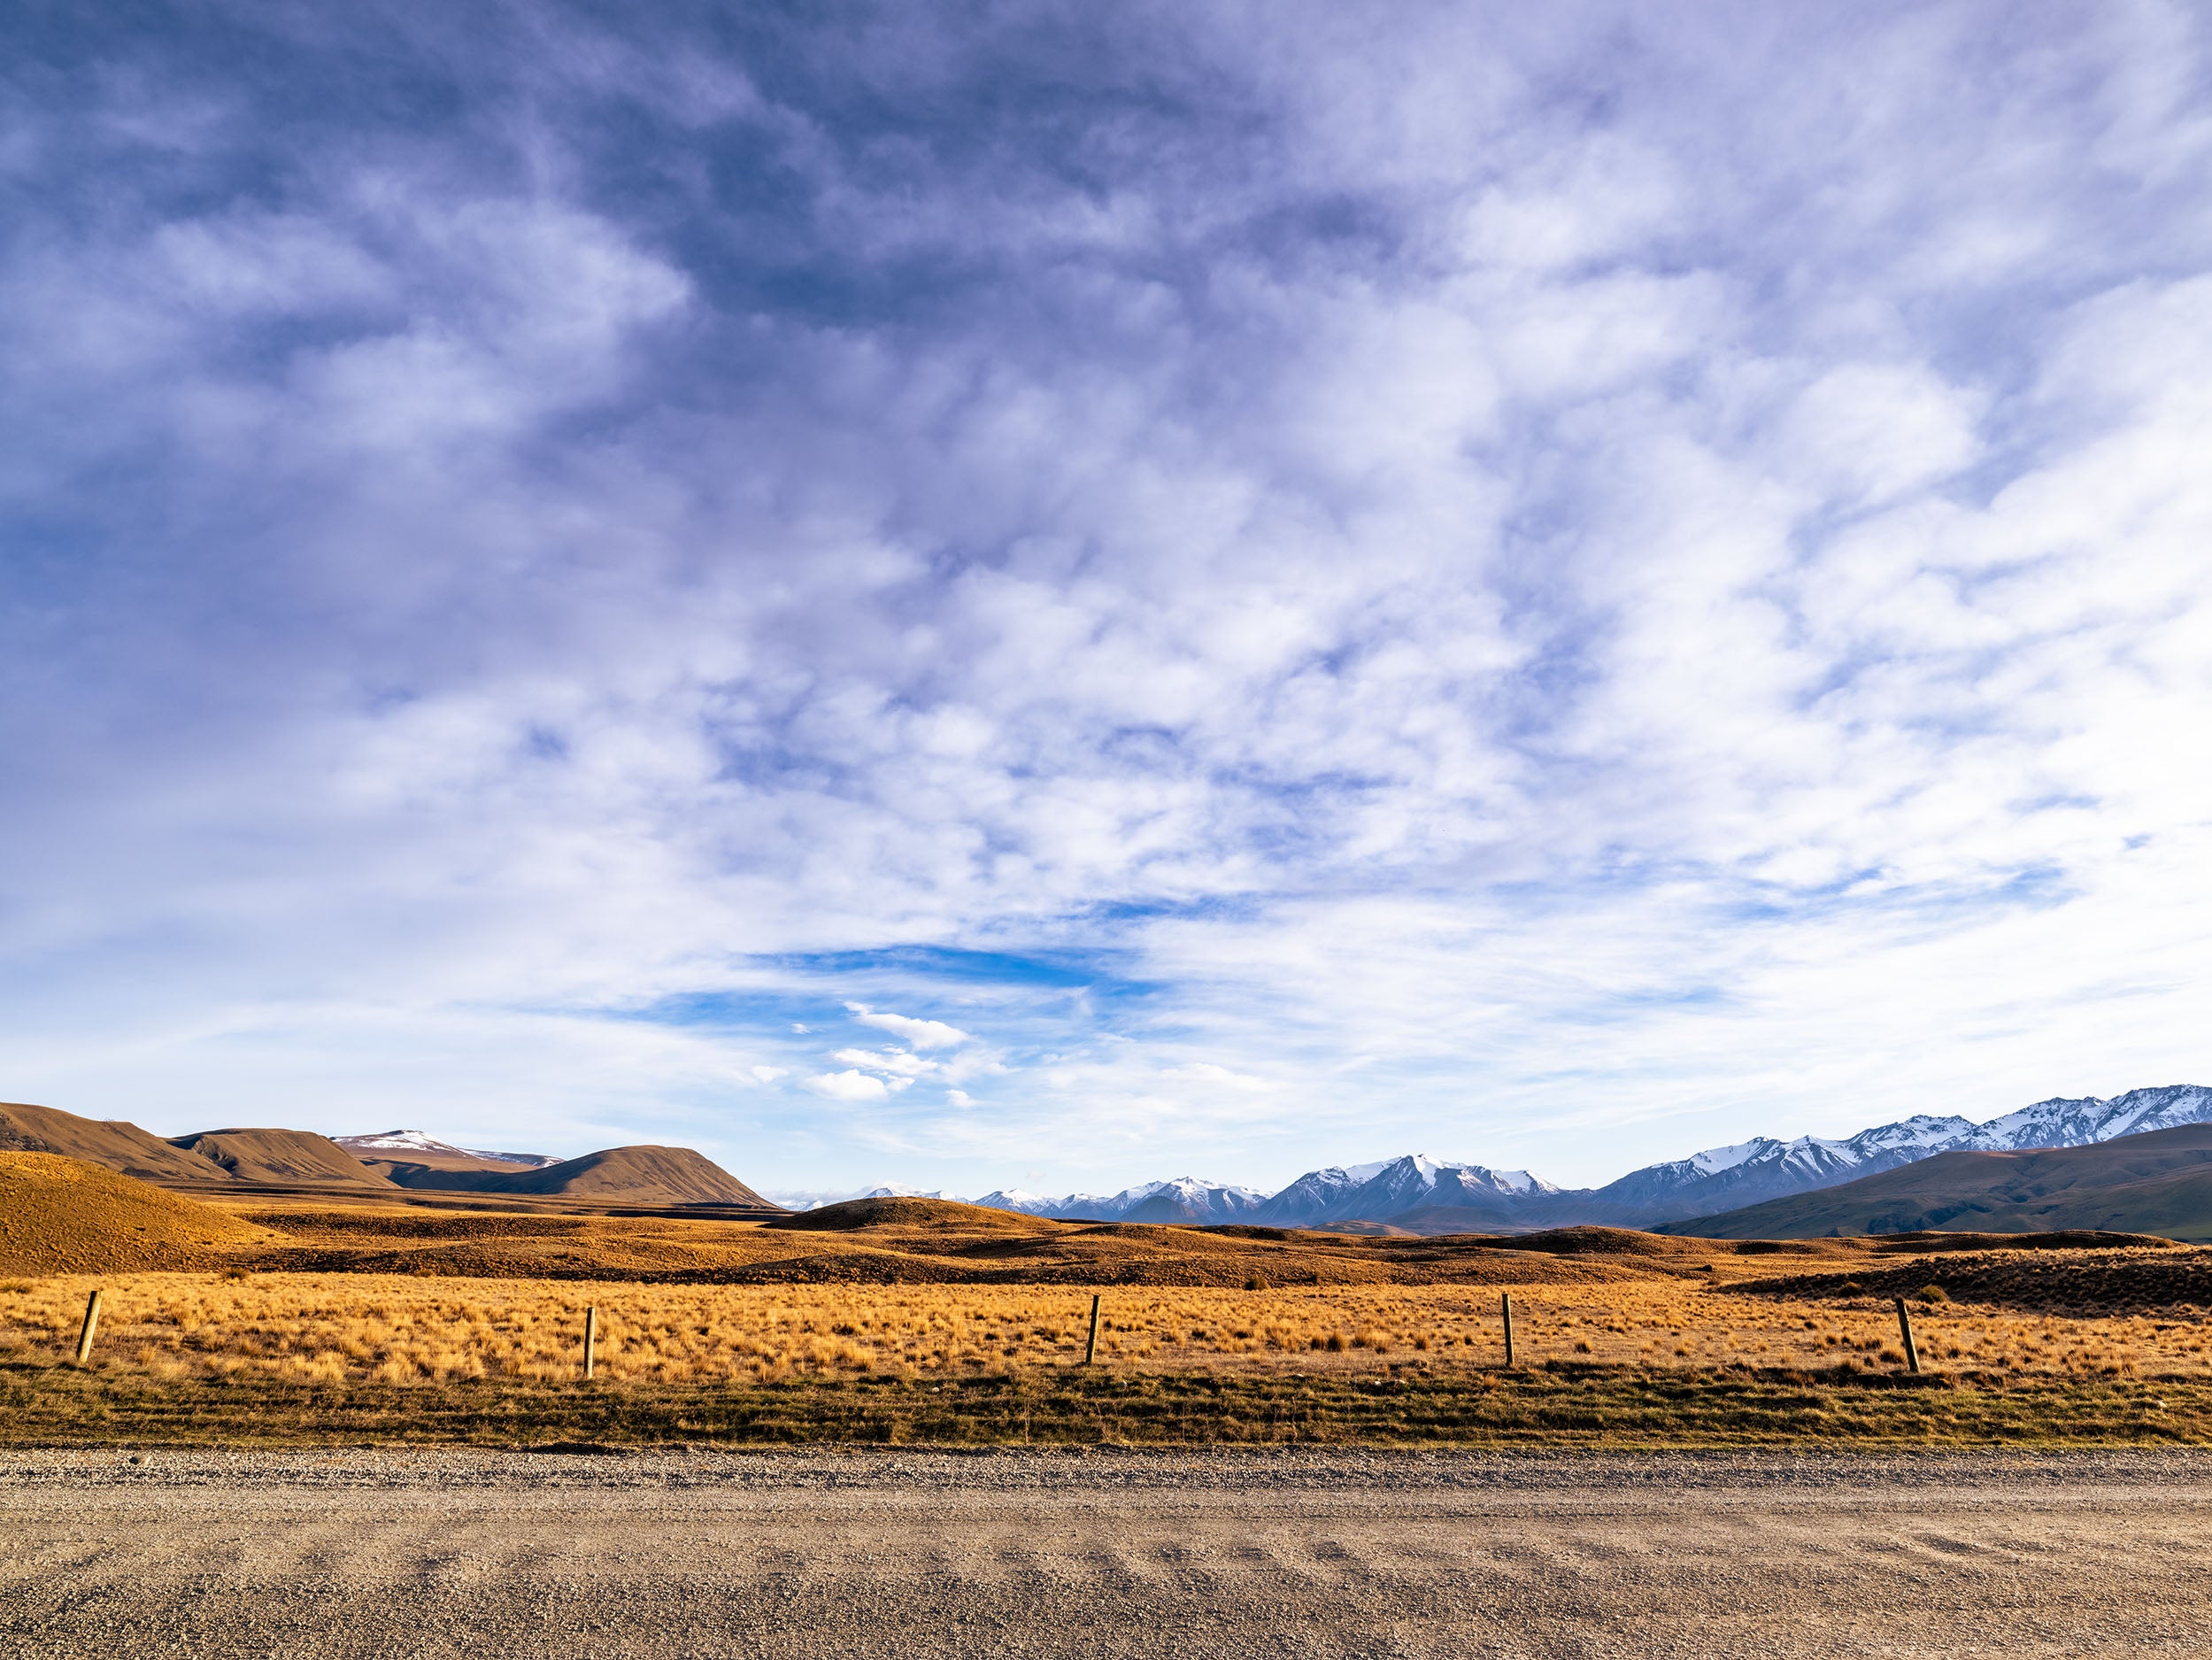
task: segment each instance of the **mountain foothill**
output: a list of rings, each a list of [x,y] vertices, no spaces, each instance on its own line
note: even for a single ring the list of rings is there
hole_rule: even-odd
[[[209,1193],[296,1193],[324,1199],[428,1200],[442,1197],[587,1208],[621,1207],[707,1208],[729,1216],[780,1215],[778,1208],[693,1149],[655,1146],[618,1147],[562,1161],[538,1154],[470,1152],[412,1131],[332,1139],[313,1132],[274,1128],[223,1129],[163,1139],[125,1121],[97,1121],[40,1105],[0,1103],[0,1151],[54,1154],[101,1167],[171,1189]]]

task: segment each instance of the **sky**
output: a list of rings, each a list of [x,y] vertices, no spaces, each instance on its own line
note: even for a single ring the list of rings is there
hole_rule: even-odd
[[[2039,1099],[2212,1078],[2212,15],[2187,4],[16,4],[0,100],[0,1095],[177,1133],[226,1124],[383,1131],[567,1155],[633,1140],[693,1145],[762,1190],[1098,1190],[1188,1174],[1271,1189],[1314,1167],[1422,1151],[1581,1185],[1748,1135],[1840,1134],[1922,1110],[1987,1117]]]

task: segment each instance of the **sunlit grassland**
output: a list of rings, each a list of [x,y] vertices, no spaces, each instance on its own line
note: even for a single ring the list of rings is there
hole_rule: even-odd
[[[98,1284],[105,1300],[95,1363],[171,1379],[259,1375],[297,1381],[404,1385],[453,1378],[567,1379],[580,1367],[583,1308],[598,1309],[597,1372],[612,1381],[777,1381],[794,1377],[986,1375],[1080,1361],[1087,1340],[1089,1297],[1060,1286],[795,1286],[773,1287],[429,1278],[405,1275],[144,1275],[0,1281],[0,1361],[39,1365],[72,1353],[87,1290]],[[1502,1357],[1498,1293],[1454,1286],[1254,1289],[1126,1287],[1105,1293],[1097,1356],[1108,1366],[1348,1372],[1493,1367]],[[1518,1357],[1655,1369],[1894,1367],[1903,1363],[1893,1311],[1883,1301],[1787,1301],[1671,1278],[1597,1286],[1536,1285],[1514,1290]],[[2205,1329],[2194,1320],[2137,1314],[2085,1319],[1932,1301],[1917,1307],[1917,1337],[1923,1363],[1950,1371],[2075,1377],[2212,1376]]]
[[[1576,1440],[1677,1442],[1850,1440],[2056,1441],[2212,1439],[2212,1369],[2195,1321],[2145,1316],[2072,1318],[1930,1301],[1915,1309],[1923,1378],[1905,1375],[1893,1310],[1880,1301],[1786,1302],[1684,1278],[1515,1289],[1516,1370],[1504,1372],[1497,1292],[1444,1286],[1235,1290],[1129,1287],[1105,1293],[1096,1366],[1083,1368],[1090,1297],[1060,1286],[715,1286],[290,1274],[147,1274],[0,1282],[0,1432],[19,1443],[141,1438],[168,1440]],[[72,1360],[86,1293],[97,1283],[104,1302],[99,1340],[88,1369]],[[599,1311],[595,1378],[580,1378],[584,1307]]]

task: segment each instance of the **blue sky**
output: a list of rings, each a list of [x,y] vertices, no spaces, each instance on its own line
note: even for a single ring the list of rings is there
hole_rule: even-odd
[[[1422,1149],[1587,1183],[1709,1144],[2208,1077],[2212,908],[2212,23],[2185,4],[1303,5],[637,7],[277,4],[18,8],[0,104],[0,1093],[179,1132],[222,1122],[434,1133],[566,1154],[636,1139],[696,1144],[762,1187],[1102,1187],[1190,1172],[1271,1187],[1314,1165]]]

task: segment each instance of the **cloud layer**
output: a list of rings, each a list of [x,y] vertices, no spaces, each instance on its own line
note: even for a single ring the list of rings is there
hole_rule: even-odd
[[[1325,5],[841,9],[806,24],[719,9],[216,7],[99,31],[45,12],[0,113],[0,738],[15,803],[0,822],[0,959],[12,1094],[182,1130],[243,1117],[349,1131],[421,1123],[475,1145],[688,1139],[771,1185],[1106,1186],[1196,1169],[1267,1186],[1314,1163],[1422,1148],[1584,1181],[1707,1143],[2201,1077],[2212,807],[2212,109],[2200,13],[2147,3],[2080,9],[1403,7],[1389,29]]]

